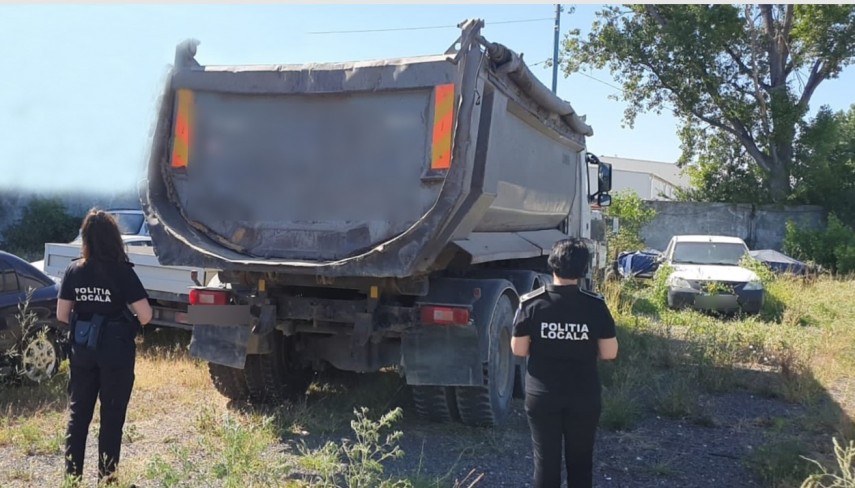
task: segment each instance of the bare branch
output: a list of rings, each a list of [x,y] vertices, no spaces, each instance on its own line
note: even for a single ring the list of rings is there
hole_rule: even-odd
[[[787,4],[786,9],[784,25],[782,35],[785,39],[789,38],[793,25],[794,19],[794,4]]]
[[[745,62],[738,56],[736,52],[729,47],[725,47],[726,51],[734,61],[738,65],[740,73],[750,77],[761,87],[765,90],[769,90],[770,86],[760,80],[755,71],[745,64]]]
[[[728,121],[735,126],[737,137],[748,152],[761,168],[768,172],[772,172],[772,168],[768,161],[767,157],[758,147],[755,140],[742,122],[739,119],[727,117]]]
[[[757,29],[754,23],[750,22],[746,26],[749,30],[751,42],[752,64],[752,68],[753,79],[755,83],[755,98],[757,99],[760,109],[763,134],[768,135],[771,131],[769,120],[768,109],[765,98],[761,92],[761,86],[768,94],[771,90],[771,86],[761,82],[759,74],[758,63],[758,48]],[[745,9],[746,13],[746,19],[751,19],[750,11],[751,7],[746,5]]]
[[[770,82],[772,91],[786,85],[786,80],[783,76],[784,70],[783,56],[778,41],[778,33],[776,32],[773,14],[773,6],[770,4],[761,4],[760,8],[764,22],[766,32],[767,50],[769,55],[770,73]]]
[[[818,86],[825,78],[827,74],[825,71],[825,67],[821,66],[823,61],[818,59],[812,67],[807,81],[802,94],[799,100],[798,105],[799,109],[803,111],[806,110],[810,100],[815,90]]]

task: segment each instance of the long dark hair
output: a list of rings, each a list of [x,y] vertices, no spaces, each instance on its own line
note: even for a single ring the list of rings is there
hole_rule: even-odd
[[[84,219],[81,227],[82,253],[85,262],[98,261],[105,262],[128,262],[123,241],[115,218],[110,214],[94,207],[88,213]]]

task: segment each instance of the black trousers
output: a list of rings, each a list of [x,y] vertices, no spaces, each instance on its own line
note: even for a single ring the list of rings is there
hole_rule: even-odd
[[[592,484],[593,452],[595,436],[601,410],[600,395],[591,395],[586,398],[562,398],[547,394],[535,395],[527,392],[525,403],[532,437],[534,464],[534,488],[560,488],[561,480],[562,448],[567,472],[567,488],[590,488]]]
[[[100,396],[100,427],[98,440],[99,456],[99,478],[108,477],[114,473],[119,462],[123,427],[134,381],[136,327],[124,322],[110,323],[104,328],[96,350],[90,350],[73,344],[70,359],[70,379],[68,387],[70,398],[70,417],[68,422],[65,454],[67,475],[82,477],[88,431],[93,415],[96,401]]]

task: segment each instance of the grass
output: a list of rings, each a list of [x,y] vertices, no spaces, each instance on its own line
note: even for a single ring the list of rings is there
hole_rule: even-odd
[[[619,326],[618,338],[621,346],[621,359],[601,369],[605,386],[602,426],[614,430],[630,429],[647,410],[671,418],[691,420],[700,425],[715,425],[714,412],[705,412],[698,399],[704,395],[746,390],[762,396],[777,398],[804,407],[804,413],[799,431],[802,436],[784,437],[780,430],[773,429],[766,445],[756,449],[748,464],[768,488],[797,486],[817,468],[800,457],[809,454],[828,455],[828,445],[818,446],[817,438],[827,439],[830,434],[846,439],[855,438],[855,378],[855,299],[855,281],[824,277],[810,281],[765,276],[767,300],[759,316],[739,316],[725,319],[690,311],[671,311],[664,305],[663,278],[656,279],[648,286],[632,281],[608,285],[604,293]]]
[[[654,288],[630,281],[604,290],[619,326],[620,360],[602,364],[600,372],[604,387],[601,426],[623,439],[641,435],[633,429],[654,415],[707,427],[718,427],[717,412],[709,406],[708,397],[737,390],[780,399],[799,406],[795,417],[739,420],[746,429],[765,430],[765,444],[756,447],[746,463],[767,488],[795,486],[819,468],[804,458],[819,459],[825,467],[836,465],[830,438],[855,439],[855,383],[852,379],[855,363],[855,282],[822,278],[812,282],[785,279],[768,282],[770,300],[760,316],[723,319],[688,311],[675,312],[663,308]],[[317,479],[340,478],[350,459],[341,452],[347,438],[356,443],[351,427],[355,406],[365,406],[378,415],[410,404],[406,386],[395,370],[379,375],[321,373],[314,379],[305,402],[276,408],[261,408],[229,402],[212,389],[205,365],[187,355],[187,338],[163,331],[147,331],[139,346],[136,380],[123,439],[130,454],[122,462],[121,485],[180,487],[203,486],[282,486],[296,488],[316,485]],[[58,377],[38,386],[0,385],[0,447],[17,457],[54,456],[58,461],[65,424],[67,365]],[[444,476],[426,464],[424,452],[407,452],[407,457],[420,456],[420,468],[391,480],[384,476],[374,479],[417,488],[462,487],[478,481],[477,471],[467,480],[453,480],[459,461]],[[466,439],[460,459],[472,452],[502,452],[512,439],[502,431],[487,431],[452,425],[435,427]],[[0,486],[61,486],[57,473],[18,469],[0,474]],[[668,477],[678,473],[680,462],[661,460],[646,467],[653,476]],[[642,445],[645,439],[632,438],[633,445]],[[741,425],[726,425],[737,431]],[[852,485],[827,485],[848,488]]]
[[[800,439],[790,438],[774,440],[770,443],[755,450],[753,454],[746,462],[760,478],[767,488],[787,488],[800,485],[803,480],[815,473],[815,467],[804,458],[806,451],[804,443]]]

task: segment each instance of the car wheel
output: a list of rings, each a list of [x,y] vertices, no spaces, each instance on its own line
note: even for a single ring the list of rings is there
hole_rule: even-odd
[[[61,351],[55,335],[51,330],[44,328],[28,335],[22,342],[20,362],[20,375],[24,378],[35,383],[40,383],[51,378],[58,372],[61,359]]]

